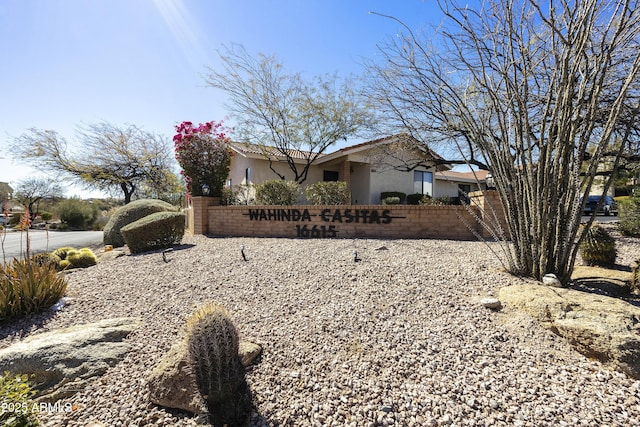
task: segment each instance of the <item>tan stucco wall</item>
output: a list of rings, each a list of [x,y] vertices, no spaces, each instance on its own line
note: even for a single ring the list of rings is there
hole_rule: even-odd
[[[246,157],[236,154],[232,159],[230,174],[232,185],[248,184],[245,181],[245,170],[250,167],[250,184],[257,184],[269,180],[280,179],[278,175],[271,170],[268,160]],[[313,165],[309,169],[308,175],[303,187],[323,180],[324,169],[338,172],[338,166],[324,167],[320,167]],[[287,164],[280,162],[274,162],[273,167],[277,172],[285,176],[286,180],[294,180],[294,174]],[[297,166],[300,173],[305,165],[301,163]]]
[[[367,164],[353,164],[352,169],[350,182],[351,188],[351,199],[353,204],[368,204],[372,202],[369,200],[370,188],[370,166]]]
[[[434,190],[434,197],[458,197],[458,183],[444,180],[439,180],[438,178],[437,182],[437,186],[433,186],[437,189]]]
[[[414,194],[414,171],[405,172],[394,170],[376,170],[376,172],[372,172],[371,175],[370,196],[369,203],[374,204],[380,203],[380,192],[398,191],[407,194]],[[420,170],[435,173],[434,169],[418,169]],[[433,186],[433,190],[435,193],[437,186],[434,178]]]

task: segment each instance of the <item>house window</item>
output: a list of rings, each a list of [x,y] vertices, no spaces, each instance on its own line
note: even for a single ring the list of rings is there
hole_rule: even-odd
[[[338,181],[339,177],[339,173],[335,171],[331,171],[325,170],[323,172],[323,181]]]
[[[414,192],[417,193],[433,196],[433,176],[432,172],[422,171],[414,171]]]
[[[247,184],[247,186],[250,182],[250,168],[246,168],[245,171],[245,184]]]
[[[466,197],[471,191],[471,185],[469,184],[458,184],[458,193],[460,197]]]

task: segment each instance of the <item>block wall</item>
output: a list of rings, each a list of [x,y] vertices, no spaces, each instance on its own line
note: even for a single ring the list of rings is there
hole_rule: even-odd
[[[422,238],[468,240],[477,239],[474,233],[480,230],[476,219],[465,207],[459,206],[365,205],[317,206],[207,206],[208,218],[208,230],[205,234],[213,236],[259,237],[318,238]],[[473,212],[477,215],[479,211],[473,207]]]

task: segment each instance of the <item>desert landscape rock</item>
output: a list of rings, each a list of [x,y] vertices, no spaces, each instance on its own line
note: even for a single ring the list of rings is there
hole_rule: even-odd
[[[131,347],[122,340],[140,325],[141,318],[113,318],[32,335],[6,348],[0,350],[0,372],[7,371],[14,373],[34,375],[34,383],[39,391],[42,399],[52,401],[70,396],[83,389],[87,382],[105,373],[107,369],[123,359]]]
[[[635,378],[640,378],[640,308],[619,299],[596,294],[567,289],[551,288],[534,284],[509,286],[501,289],[499,294],[502,301],[513,307],[523,310],[544,326],[566,339],[579,351],[586,356],[599,360]]]
[[[164,355],[157,367],[152,371],[148,381],[148,385],[150,392],[150,398],[153,403],[161,406],[183,410],[196,414],[203,414],[207,412],[206,405],[198,389],[196,378],[191,368],[188,360],[186,343],[183,339],[173,345],[168,353]],[[239,341],[239,355],[244,367],[249,366],[262,351],[262,346],[246,341]]]

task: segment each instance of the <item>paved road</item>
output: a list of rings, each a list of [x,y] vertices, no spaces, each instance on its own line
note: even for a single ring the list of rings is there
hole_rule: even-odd
[[[63,232],[49,231],[47,237],[47,232],[42,230],[29,230],[30,248],[32,254],[53,250],[60,247],[69,246],[77,248],[102,244],[103,238],[103,231],[67,231]],[[15,257],[21,257],[21,255],[26,249],[26,232],[8,231],[4,240],[4,243],[0,249],[0,262],[4,260],[2,250],[7,261]],[[6,234],[2,233],[0,239]]]
[[[618,216],[612,216],[614,215],[609,216],[601,215],[597,215],[595,221],[602,223],[617,222],[618,220]],[[588,221],[590,218],[590,216],[582,216],[581,220],[583,223]]]

